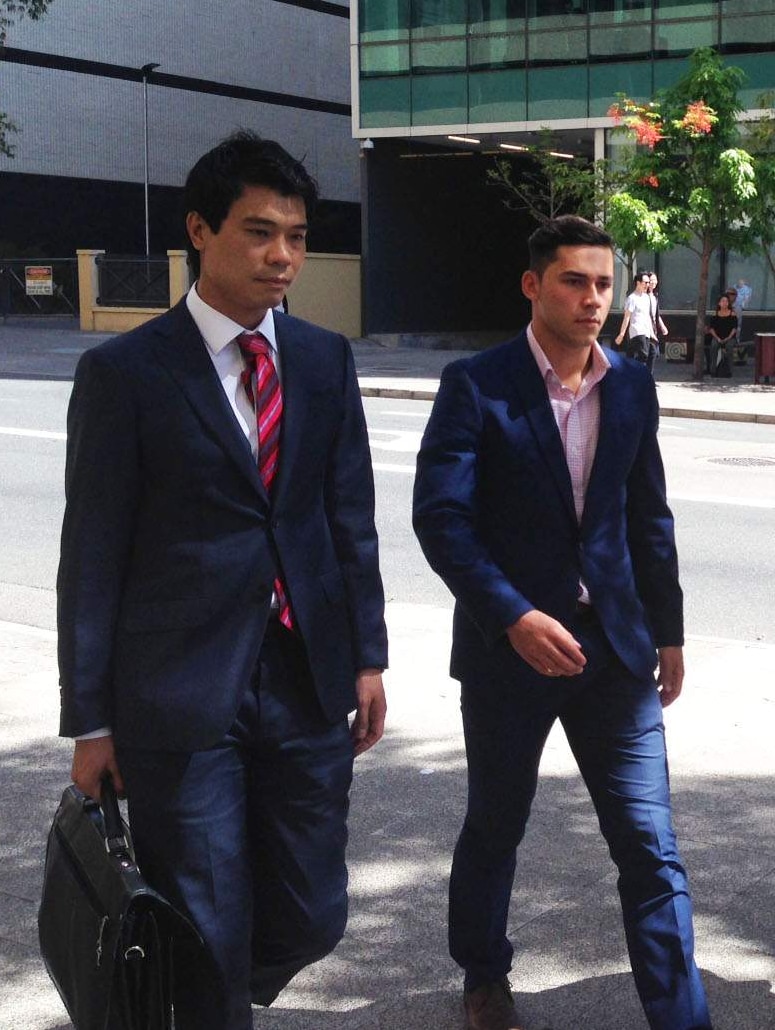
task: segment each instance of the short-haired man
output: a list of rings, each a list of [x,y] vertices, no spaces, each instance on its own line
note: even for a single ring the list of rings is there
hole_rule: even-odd
[[[626,332],[628,332],[627,355],[647,366],[652,372],[658,348],[655,323],[652,308],[652,299],[649,293],[650,283],[650,273],[646,271],[639,274],[634,281],[633,290],[626,299],[620,330],[615,339],[617,346],[621,346]]]
[[[521,285],[532,306],[532,322],[518,338],[446,367],[418,457],[413,522],[427,559],[456,597],[451,674],[459,680],[468,767],[468,811],[454,854],[450,888],[450,949],[465,973],[464,1002],[468,1030],[518,1030],[518,1022],[507,978],[514,952],[506,931],[516,860],[536,787],[541,752],[554,720],[560,719],[595,806],[600,825],[619,870],[619,889],[629,952],[637,989],[651,1030],[707,1030],[710,1024],[703,987],[694,961],[691,901],[672,826],[661,708],[679,697],[683,679],[682,592],[657,436],[658,409],[654,381],[643,367],[599,346],[597,338],[610,307],[613,281],[613,243],[606,233],[582,219],[569,215],[549,222],[530,237],[530,264]]]
[[[184,300],[158,319],[89,351],[79,362],[68,419],[67,494],[58,585],[62,734],[76,738],[72,778],[85,793],[97,797],[105,773],[126,793],[139,865],[151,883],[192,917],[206,949],[177,948],[175,956],[175,1030],[251,1030],[251,1002],[268,1005],[299,970],[334,948],[346,923],[346,818],[353,757],[380,739],[386,714],[381,672],[387,661],[369,446],[348,340],[275,310],[303,263],[317,187],[304,168],[276,143],[241,131],[198,160],[185,185],[186,226],[196,282]]]

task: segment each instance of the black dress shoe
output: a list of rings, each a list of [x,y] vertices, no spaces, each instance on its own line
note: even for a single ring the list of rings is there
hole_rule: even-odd
[[[495,982],[488,983],[471,991],[464,991],[464,1007],[466,1019],[466,1030],[523,1030],[517,1021],[516,1013],[509,981],[505,977]]]

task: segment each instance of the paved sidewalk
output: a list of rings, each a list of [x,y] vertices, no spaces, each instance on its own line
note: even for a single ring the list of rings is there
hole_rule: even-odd
[[[447,676],[451,613],[447,608],[389,604],[392,664],[386,679],[390,706],[387,739],[357,763],[351,812],[351,917],[346,938],[334,954],[298,977],[272,1009],[256,1013],[256,1030],[462,1030],[458,973],[445,951],[446,883],[451,852],[465,805],[465,765],[456,686]],[[683,697],[666,714],[677,823],[694,889],[698,959],[705,976],[717,1030],[771,1030],[775,1025],[775,845],[773,739],[775,723],[775,646],[694,637],[686,643],[688,679]],[[627,970],[614,873],[584,789],[561,732],[552,733],[545,753],[540,790],[521,857],[510,922],[518,956],[512,977],[526,1030],[647,1030]],[[46,833],[59,796],[68,779],[70,744],[56,737],[58,698],[54,633],[11,623],[0,625],[0,1030],[66,1030],[71,1026],[38,958],[35,922]],[[657,365],[660,400],[665,411],[737,418],[775,417],[775,389],[750,385],[750,365],[729,385],[692,384],[688,367]],[[0,376],[70,378],[77,356],[96,339],[62,327],[0,326]],[[353,342],[362,387],[410,397],[415,387],[432,395],[442,368],[455,352],[387,350],[367,341]]]
[[[733,380],[706,380],[700,383],[693,380],[691,366],[659,359],[655,368],[661,413],[670,416],[775,423],[775,385],[753,385],[753,362],[734,368]],[[108,338],[110,334],[82,333],[73,319],[26,319],[16,318],[0,324],[0,378],[71,379],[80,353]],[[355,339],[352,344],[362,395],[424,400],[433,400],[442,369],[449,362],[471,352],[421,349],[413,347],[385,348],[367,339]]]
[[[358,762],[351,811],[351,917],[345,940],[333,955],[300,975],[271,1010],[256,1012],[255,1027],[270,1030],[462,1030],[458,973],[445,952],[446,877],[465,798],[464,756],[455,684],[446,677],[451,612],[438,608],[392,604],[387,608],[393,659],[387,678],[390,712],[386,740]],[[775,714],[775,647],[693,638],[686,645],[689,676],[683,697],[666,713],[678,828],[694,888],[698,959],[705,976],[717,1030],[771,1030],[775,1023],[773,928],[775,924],[775,836],[772,731]],[[647,1030],[626,966],[614,872],[562,733],[553,731],[545,753],[540,790],[522,852],[510,921],[518,956],[512,976],[526,1030]],[[35,923],[46,830],[68,775],[70,745],[56,738],[57,700],[54,633],[0,622],[0,789],[3,799],[0,869],[0,1026],[5,1030],[63,1030],[71,1026],[38,958]]]

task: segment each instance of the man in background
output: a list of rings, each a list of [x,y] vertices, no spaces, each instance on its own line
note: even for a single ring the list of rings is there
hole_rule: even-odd
[[[650,272],[638,273],[633,285],[633,290],[626,299],[620,330],[615,339],[617,346],[621,346],[626,333],[628,334],[627,355],[644,364],[652,371],[658,347],[657,342],[656,326],[652,317],[652,299],[649,294]]]

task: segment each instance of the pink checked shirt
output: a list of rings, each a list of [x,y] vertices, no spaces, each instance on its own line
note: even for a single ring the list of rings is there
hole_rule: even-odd
[[[599,433],[600,405],[598,385],[610,367],[610,363],[596,341],[593,346],[591,368],[583,379],[578,392],[574,394],[570,388],[563,386],[536,338],[531,323],[527,331],[529,346],[546,385],[549,399],[561,439],[571,480],[576,514],[580,522],[583,513],[586,491],[595,455]],[[579,601],[589,604],[589,596],[582,582]]]

